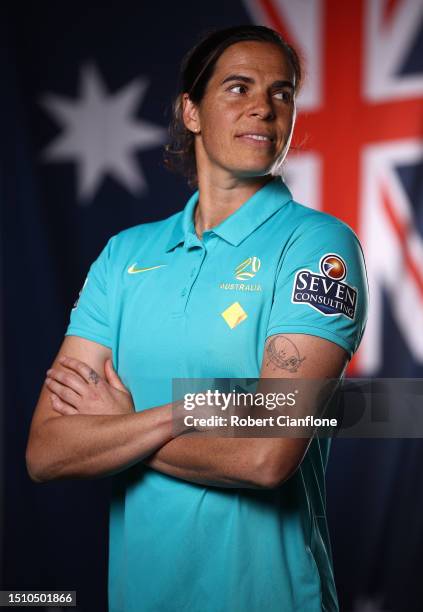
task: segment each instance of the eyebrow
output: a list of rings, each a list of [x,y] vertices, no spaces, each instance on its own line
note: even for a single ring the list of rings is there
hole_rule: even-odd
[[[239,81],[250,84],[254,84],[255,82],[254,78],[248,77],[243,75],[231,74],[222,81],[222,85],[228,82],[235,81]],[[277,88],[284,87],[288,87],[293,90],[295,89],[294,85],[291,81],[287,80],[278,80],[272,83],[272,87]]]

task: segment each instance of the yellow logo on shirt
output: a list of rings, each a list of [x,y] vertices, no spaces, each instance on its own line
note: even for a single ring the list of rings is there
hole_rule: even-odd
[[[224,319],[229,327],[233,329],[245,320],[248,316],[244,309],[242,307],[239,302],[234,302],[233,304],[222,312],[221,315]]]
[[[236,267],[233,274],[237,280],[244,281],[251,279],[258,273],[261,267],[261,260],[255,256],[247,258]],[[253,284],[241,282],[242,283],[232,283],[222,282],[218,285],[220,289],[232,291],[251,292],[261,292],[263,287],[258,283]]]
[[[239,264],[236,268],[234,272],[235,278],[242,281],[251,279],[256,275],[259,270],[261,266],[261,262],[259,258],[254,256],[255,257],[249,257]]]
[[[166,264],[149,267],[143,268],[137,268],[136,266],[136,262],[130,266],[127,270],[128,274],[136,274],[138,273],[145,272],[163,267],[166,267]]]

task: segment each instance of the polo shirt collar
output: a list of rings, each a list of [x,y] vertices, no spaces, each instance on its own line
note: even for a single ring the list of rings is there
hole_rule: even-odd
[[[251,197],[236,211],[215,227],[209,230],[236,247],[247,237],[283,206],[292,199],[292,194],[280,177],[276,177],[260,189]],[[199,198],[199,193],[197,190],[188,201],[182,213],[178,218],[167,246],[168,252],[180,244],[191,240],[195,236],[194,215],[194,210]]]

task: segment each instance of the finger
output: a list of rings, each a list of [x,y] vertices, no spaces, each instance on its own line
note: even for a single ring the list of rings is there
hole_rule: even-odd
[[[81,396],[86,392],[86,386],[87,384],[85,380],[81,378],[78,374],[74,374],[71,370],[60,370],[53,368],[47,370],[47,377],[56,381],[68,387]]]
[[[112,386],[117,389],[123,392],[128,393],[128,391],[121,381],[115,370],[111,359],[107,359],[105,363],[105,373],[107,382]]]
[[[77,410],[71,406],[60,400],[60,398],[54,394],[51,394],[50,398],[52,404],[52,408],[63,415],[71,415],[78,414]]]
[[[87,364],[77,359],[69,357],[63,356],[57,361],[67,368],[71,369],[78,373],[87,383],[96,385],[102,380],[98,373],[94,370]]]
[[[47,377],[45,383],[48,388],[58,399],[62,400],[74,408],[78,408],[81,400],[81,396],[80,396],[68,387],[54,380]]]

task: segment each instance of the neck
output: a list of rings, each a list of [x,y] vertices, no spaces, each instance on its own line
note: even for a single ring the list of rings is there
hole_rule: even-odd
[[[204,231],[211,229],[218,225],[237,210],[264,185],[275,177],[269,175],[251,178],[241,178],[229,177],[222,180],[211,181],[200,175],[198,184],[199,190],[199,199],[195,210],[194,219],[196,233],[201,238]]]

